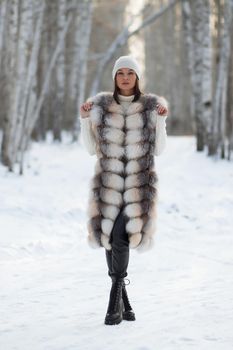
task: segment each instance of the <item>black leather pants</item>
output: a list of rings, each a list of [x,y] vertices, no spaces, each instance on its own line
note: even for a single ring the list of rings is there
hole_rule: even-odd
[[[123,277],[123,278],[127,276],[127,271],[129,260],[129,242],[128,235],[125,229],[126,222],[124,217],[122,213],[122,208],[117,217],[114,223],[110,238],[110,242],[112,246],[112,250],[105,250],[106,254],[106,258],[108,266],[108,272],[109,276]]]

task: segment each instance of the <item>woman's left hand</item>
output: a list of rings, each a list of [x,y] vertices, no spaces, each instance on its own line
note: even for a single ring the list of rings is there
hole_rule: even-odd
[[[156,107],[158,114],[163,116],[167,115],[167,111],[168,112],[166,108],[160,104],[158,103],[156,106]]]

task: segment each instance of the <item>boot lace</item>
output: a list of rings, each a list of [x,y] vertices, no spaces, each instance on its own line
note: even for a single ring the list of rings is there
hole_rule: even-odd
[[[114,280],[112,287],[110,299],[109,303],[108,312],[115,311],[118,309],[118,304],[119,306],[120,299],[122,295],[123,279],[119,279],[115,281]]]
[[[130,284],[130,280],[128,279],[127,279],[128,282],[127,285],[124,281],[122,288],[122,296],[124,304],[125,310],[131,310],[132,308],[129,301],[128,295],[126,289],[126,287],[125,286]]]

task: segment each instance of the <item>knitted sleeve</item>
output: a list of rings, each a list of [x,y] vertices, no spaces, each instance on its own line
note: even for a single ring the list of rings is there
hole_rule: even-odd
[[[155,155],[158,156],[164,151],[166,144],[167,135],[166,130],[166,123],[167,115],[163,116],[159,115],[156,110],[152,112],[154,115],[156,119],[156,134],[155,151]],[[158,97],[158,102],[162,105],[168,110],[168,103],[166,99],[162,97]]]
[[[166,122],[167,116],[162,116],[158,115],[155,111],[151,112],[156,114],[155,119],[156,117],[156,132],[155,151],[155,155],[158,156],[164,151],[166,144],[167,135],[166,130]]]
[[[90,155],[94,155],[96,153],[95,149],[96,145],[94,134],[91,128],[91,121],[89,117],[85,118],[80,118],[81,122],[81,131],[82,139],[87,150]]]

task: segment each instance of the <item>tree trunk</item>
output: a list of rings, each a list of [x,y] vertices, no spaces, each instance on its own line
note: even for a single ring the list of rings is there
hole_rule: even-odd
[[[4,120],[3,127],[2,153],[2,163],[8,167],[10,171],[13,171],[13,153],[12,144],[13,124],[13,118],[15,102],[16,84],[16,60],[17,54],[18,32],[19,10],[17,0],[11,0],[9,12],[8,35],[8,41],[9,43],[7,47],[6,58],[6,91],[7,105],[7,109]]]
[[[231,30],[231,51],[229,67],[228,85],[227,102],[227,126],[226,133],[228,140],[228,150],[227,159],[230,160],[231,158],[231,154],[233,150],[233,97],[232,99],[233,93],[233,35]]]
[[[56,71],[56,98],[54,102],[54,115],[55,117],[53,121],[53,134],[55,140],[61,141],[61,137],[62,121],[64,114],[64,99],[65,93],[64,89],[65,83],[65,64],[64,45],[64,41],[62,46],[57,60]],[[58,35],[58,42],[62,35],[65,26],[66,20],[66,0],[60,0],[58,3],[58,15],[57,19]]]
[[[20,114],[22,115],[22,120],[23,120],[20,131],[19,129],[15,141],[15,147],[19,154],[20,164],[20,173],[23,174],[23,159],[24,151],[23,142],[23,138],[25,127],[29,122],[32,116],[34,106],[36,102],[37,98],[36,90],[37,86],[37,79],[36,74],[38,66],[39,51],[41,42],[41,36],[43,25],[43,21],[45,8],[45,4],[43,0],[40,8],[40,12],[37,21],[33,40],[33,44],[27,73],[26,81],[23,93],[23,101],[22,101]]]
[[[226,122],[226,110],[227,104],[226,100],[227,92],[227,87],[229,71],[230,55],[230,42],[232,26],[233,12],[233,0],[226,0],[224,7],[224,19],[225,19],[222,30],[221,41],[220,55],[217,74],[217,80],[214,98],[213,111],[213,118],[212,122],[211,135],[209,145],[209,155],[216,155],[218,150],[219,145],[221,148],[221,155],[224,156],[225,154],[225,138],[226,132],[225,128]]]
[[[49,87],[49,84],[52,72],[57,61],[57,59],[64,46],[64,41],[69,27],[71,22],[72,16],[71,12],[69,14],[66,23],[58,42],[56,47],[54,51],[48,68],[45,77],[38,100],[37,100],[32,108],[33,113],[31,113],[31,117],[28,123],[25,127],[24,133],[22,141],[22,147],[23,151],[25,151],[29,143],[32,132],[36,122],[37,122],[41,109]]]
[[[88,51],[89,47],[91,30],[92,20],[92,15],[93,7],[92,0],[88,0],[84,5],[82,13],[80,31],[80,36],[81,40],[79,42],[79,56],[79,73],[76,79],[78,78],[78,84],[76,110],[76,117],[74,126],[73,137],[74,142],[78,139],[78,135],[80,130],[79,117],[79,111],[80,107],[84,100],[86,86],[87,74],[87,67]]]
[[[210,42],[210,33],[209,29],[210,23],[210,6],[208,0],[196,0],[193,4],[193,27],[194,49],[194,79],[193,83],[194,105],[194,109],[196,124],[197,151],[202,151],[206,142],[206,135],[208,122],[205,118],[209,118],[210,114],[211,102],[211,69]],[[203,76],[204,74],[205,82]]]
[[[3,45],[5,30],[6,15],[7,11],[7,0],[1,0],[0,7],[0,41],[0,71],[1,69],[1,65],[3,53]]]

